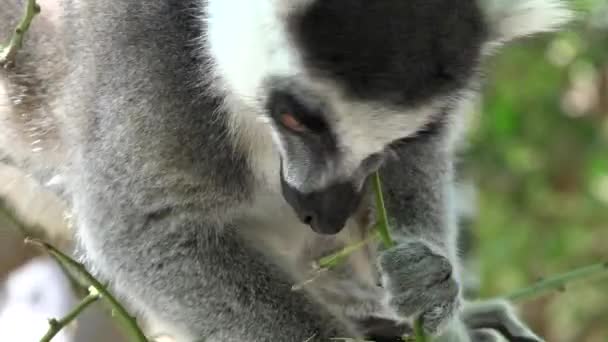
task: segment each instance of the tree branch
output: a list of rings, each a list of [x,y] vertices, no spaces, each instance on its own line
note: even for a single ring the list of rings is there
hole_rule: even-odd
[[[30,243],[42,248],[67,269],[71,275],[81,282],[93,287],[98,291],[101,296],[111,307],[115,317],[125,329],[131,342],[149,342],[139,327],[134,317],[130,316],[126,309],[120,303],[109,291],[106,287],[99,282],[96,278],[89,273],[83,265],[64,254],[49,244],[39,240],[30,239],[26,239],[26,243]]]
[[[519,301],[529,299],[550,291],[563,289],[568,283],[597,274],[604,272],[608,272],[608,262],[604,262],[577,269],[542,280],[530,286],[506,295],[503,298],[509,301]]]
[[[4,46],[0,46],[0,66],[7,67],[14,64],[17,51],[22,48],[24,37],[27,32],[34,17],[41,11],[40,7],[36,2],[36,0],[28,0],[25,9],[24,15],[14,31],[9,42]]]
[[[89,293],[73,310],[69,312],[66,316],[59,320],[53,319],[55,318],[49,320],[49,329],[45,335],[41,338],[40,342],[50,342],[61,330],[67,326],[73,321],[88,307],[95,302],[101,298],[101,296],[95,288],[91,286],[89,289]]]

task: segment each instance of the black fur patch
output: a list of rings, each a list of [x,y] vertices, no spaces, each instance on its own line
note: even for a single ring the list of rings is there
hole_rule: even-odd
[[[474,0],[323,0],[316,1],[302,13],[292,17],[291,33],[303,52],[306,65],[321,76],[329,77],[337,81],[349,95],[362,99],[387,102],[397,105],[414,105],[435,95],[446,93],[462,86],[471,74],[478,60],[482,43],[487,35],[481,11]]]

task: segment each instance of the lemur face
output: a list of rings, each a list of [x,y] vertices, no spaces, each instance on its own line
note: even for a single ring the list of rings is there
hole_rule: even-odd
[[[502,6],[491,0],[223,0],[210,2],[208,10],[209,46],[214,71],[224,90],[265,118],[281,157],[280,173],[283,195],[302,220],[319,233],[333,234],[339,232],[358,205],[367,177],[381,166],[393,142],[413,136],[429,127],[446,125],[454,108],[475,77],[480,60],[490,45],[544,29],[550,25],[534,27],[517,33],[504,27],[504,18],[521,13],[552,10],[556,16],[561,9],[555,1],[521,0]]]

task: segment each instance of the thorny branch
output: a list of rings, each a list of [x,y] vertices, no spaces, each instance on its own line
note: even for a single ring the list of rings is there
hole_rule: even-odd
[[[83,265],[64,254],[49,244],[40,240],[26,239],[26,243],[34,244],[42,248],[52,256],[55,260],[61,264],[68,270],[70,275],[74,277],[81,282],[93,287],[98,291],[104,301],[110,305],[113,313],[117,320],[125,329],[129,337],[129,341],[136,342],[149,342],[137,324],[136,319],[132,317],[117,299],[110,293],[108,289],[89,273]]]
[[[34,17],[41,11],[40,7],[36,2],[36,0],[28,0],[25,9],[24,15],[15,29],[9,41],[6,45],[0,47],[0,67],[8,67],[14,64],[17,52],[22,48],[24,37],[27,32]]]
[[[111,294],[107,288],[88,272],[84,266],[61,252],[50,244],[37,239],[27,237],[25,242],[42,248],[56,260],[62,269],[69,277],[76,292],[80,293],[80,290],[88,287],[88,296],[69,314],[61,320],[53,319],[49,320],[50,328],[40,342],[46,342],[51,341],[54,336],[71,321],[75,319],[84,309],[97,300],[101,298],[111,307],[113,315],[121,323],[129,337],[129,341],[134,342],[148,342],[145,336],[138,326],[135,318],[130,316],[126,310],[115,297]],[[0,200],[0,215],[6,219],[14,226],[25,236],[31,236],[42,229],[28,226],[19,220],[7,204]]]
[[[61,330],[69,325],[73,321],[87,308],[92,304],[101,298],[101,296],[95,288],[91,286],[89,289],[89,294],[74,308],[64,317],[58,320],[53,318],[49,320],[49,328],[46,334],[41,338],[40,342],[50,342]]]
[[[503,298],[509,301],[520,301],[538,296],[550,291],[561,290],[569,283],[601,273],[608,272],[608,261],[606,262],[600,263],[579,268],[572,271],[554,276],[540,281],[527,287],[506,295]]]

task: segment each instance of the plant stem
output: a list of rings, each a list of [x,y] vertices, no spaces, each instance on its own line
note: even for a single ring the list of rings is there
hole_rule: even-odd
[[[505,296],[503,298],[510,301],[519,301],[535,297],[552,290],[558,290],[564,288],[568,283],[600,273],[608,271],[608,262],[604,262],[584,267],[565,273],[542,280],[528,287],[519,290]]]
[[[364,239],[356,243],[347,246],[341,250],[333,254],[326,256],[322,258],[318,261],[318,266],[321,268],[330,268],[335,266],[339,264],[353,253],[359,249],[363,247],[371,241],[379,237],[379,232],[375,230],[371,235]]]
[[[131,342],[149,342],[138,326],[135,318],[129,315],[127,311],[113,295],[96,278],[91,275],[81,263],[77,262],[61,252],[46,242],[27,238],[25,242],[36,245],[44,249],[60,263],[64,265],[69,271],[76,273],[76,275],[98,291],[103,299],[111,306],[112,310],[116,315],[117,320],[122,324],[126,331]]]
[[[377,220],[375,232],[365,239],[354,244],[350,245],[335,253],[321,258],[318,262],[318,268],[330,268],[340,263],[350,255],[370,242],[370,241],[379,237],[387,249],[395,245],[390,234],[388,221],[388,217],[384,203],[380,178],[380,177],[377,171],[373,176],[374,180],[373,182],[376,201],[377,213]]]
[[[89,290],[89,294],[71,311],[64,317],[60,320],[52,319],[49,320],[49,328],[46,334],[41,338],[40,342],[50,342],[61,330],[67,326],[73,321],[88,307],[95,302],[101,298],[101,296],[97,290],[93,286]]]
[[[0,47],[0,66],[7,66],[14,63],[15,58],[18,51],[23,45],[24,36],[28,30],[33,19],[40,11],[40,7],[36,2],[36,0],[28,0],[25,9],[25,13],[21,20],[15,29],[8,44]]]
[[[374,189],[376,197],[376,203],[378,218],[377,226],[377,230],[386,248],[390,248],[395,244],[390,234],[389,228],[388,217],[383,197],[381,181],[380,176],[377,171],[374,175]]]
[[[386,248],[394,247],[395,243],[391,236],[388,221],[388,216],[383,197],[382,186],[379,172],[374,173],[374,189],[376,197],[376,208],[378,217],[377,230]],[[416,342],[427,342],[427,339],[423,329],[421,318],[415,320],[414,325],[414,336]]]
[[[414,333],[415,341],[418,342],[426,342],[428,341],[424,332],[422,321],[423,320],[419,319],[414,322]]]

